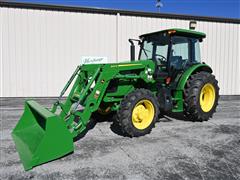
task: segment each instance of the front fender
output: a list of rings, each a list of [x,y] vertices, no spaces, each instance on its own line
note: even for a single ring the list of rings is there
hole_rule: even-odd
[[[177,86],[177,90],[184,90],[185,85],[187,81],[192,74],[197,72],[204,71],[212,73],[213,72],[211,68],[212,67],[210,67],[206,64],[197,64],[195,65],[194,65],[189,68],[184,72],[179,81]]]

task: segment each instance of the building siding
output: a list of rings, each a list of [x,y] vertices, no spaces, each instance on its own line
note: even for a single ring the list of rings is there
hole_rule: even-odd
[[[101,56],[108,57],[109,62],[121,62],[129,60],[129,38],[137,38],[141,34],[174,27],[181,28],[188,28],[189,24],[189,20],[152,17],[131,16],[116,14],[58,11],[30,9],[19,8],[1,7],[0,12],[1,51],[1,97],[36,97],[57,96],[75,68],[80,62],[82,56]],[[240,75],[239,52],[239,36],[240,28],[239,24],[235,23],[212,22],[206,21],[197,21],[197,30],[205,32],[208,35],[201,45],[203,61],[211,66],[219,82],[220,90],[220,94],[225,95],[240,95],[240,86],[239,79]]]

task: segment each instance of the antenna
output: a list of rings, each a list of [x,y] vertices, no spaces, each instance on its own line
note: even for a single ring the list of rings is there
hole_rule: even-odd
[[[161,0],[157,0],[156,5],[157,10],[158,8],[158,12],[160,12],[160,8],[163,7],[163,2],[162,4]]]

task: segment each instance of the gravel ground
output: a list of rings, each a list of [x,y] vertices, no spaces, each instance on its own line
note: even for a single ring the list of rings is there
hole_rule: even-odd
[[[75,142],[75,152],[67,156],[51,162],[38,166],[27,172],[24,171],[20,161],[10,134],[23,111],[22,100],[16,99],[1,99],[1,130],[0,139],[1,143],[0,166],[0,179],[64,179],[138,179],[136,180],[147,179],[151,180],[158,179],[203,179],[207,180],[214,179],[220,180],[239,179],[240,175],[240,100],[220,100],[217,112],[211,120],[207,122],[189,122],[168,117],[160,118],[151,134],[138,138],[129,138],[119,135],[112,125],[111,121],[99,122],[91,129],[87,133],[83,138]],[[36,100],[45,106],[48,106],[52,99]]]

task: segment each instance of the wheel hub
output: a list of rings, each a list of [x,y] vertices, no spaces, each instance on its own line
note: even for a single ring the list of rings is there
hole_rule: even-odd
[[[201,90],[200,95],[200,103],[201,109],[205,112],[209,112],[212,108],[215,102],[215,89],[213,85],[209,83],[208,83],[204,85]]]
[[[153,121],[154,115],[154,107],[151,101],[147,100],[140,100],[135,106],[132,112],[132,122],[134,126],[138,129],[144,129],[148,127],[151,123]]]

